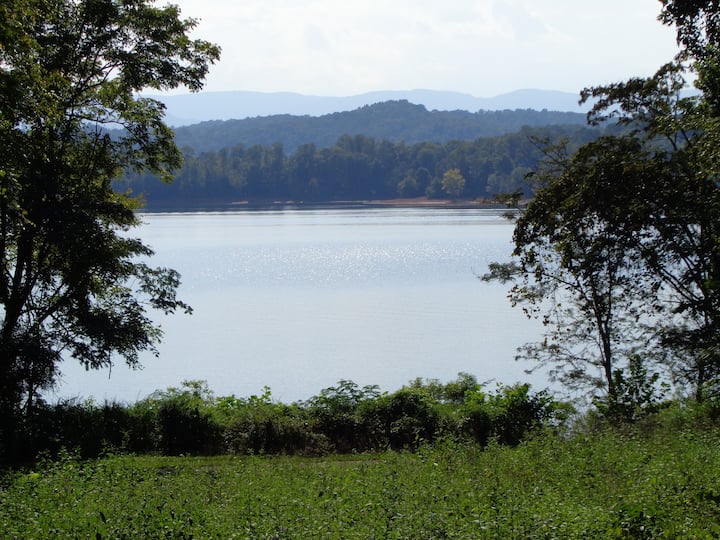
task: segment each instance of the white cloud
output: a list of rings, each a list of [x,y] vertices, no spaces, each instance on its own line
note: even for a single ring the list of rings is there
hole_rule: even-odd
[[[655,0],[607,0],[603,2],[583,2],[576,0],[443,0],[369,0],[341,3],[329,0],[173,0],[180,5],[184,15],[201,18],[196,35],[221,44],[224,56],[208,77],[208,90],[245,89],[267,91],[296,91],[309,94],[347,95],[371,90],[425,88],[449,89],[487,96],[519,88],[534,87],[576,91],[585,86],[619,80],[632,75],[647,75],[675,54],[673,32],[654,21],[661,5]]]

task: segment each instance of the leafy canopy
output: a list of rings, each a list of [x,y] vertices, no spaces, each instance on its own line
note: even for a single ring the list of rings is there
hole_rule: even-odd
[[[720,6],[715,2],[662,0],[661,21],[676,27],[681,53],[652,76],[583,90],[582,100],[594,100],[588,119],[591,124],[615,123],[614,133],[587,144],[571,155],[549,147],[546,167],[535,174],[536,196],[520,213],[514,234],[516,263],[492,267],[490,278],[519,278],[511,293],[512,300],[531,306],[530,312],[543,314],[548,330],[545,342],[525,347],[524,352],[542,365],[553,365],[553,373],[566,384],[603,389],[611,408],[630,380],[645,372],[650,382],[659,378],[644,367],[652,363],[681,388],[693,391],[698,400],[717,395],[720,385],[720,163]],[[698,95],[684,95],[687,75],[695,77]]]
[[[219,58],[218,46],[188,37],[198,21],[181,18],[177,6],[156,7],[151,0],[5,0],[0,7],[0,236],[0,403],[3,413],[16,414],[23,405],[29,407],[36,392],[55,383],[61,357],[73,357],[88,368],[111,366],[116,356],[136,366],[140,350],[153,349],[162,333],[149,319],[149,308],[169,312],[189,308],[174,296],[180,278],[174,270],[148,266],[152,250],[127,232],[140,223],[133,211],[138,202],[127,194],[114,193],[111,182],[125,170],[150,170],[168,180],[182,162],[171,131],[163,122],[163,105],[138,95],[144,89],[165,90],[183,86],[193,91],[199,90],[211,64]],[[106,128],[121,128],[121,135],[110,136]]]

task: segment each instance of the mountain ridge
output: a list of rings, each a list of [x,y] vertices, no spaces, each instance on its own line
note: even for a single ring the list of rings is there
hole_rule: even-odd
[[[293,152],[301,145],[312,144],[319,148],[326,148],[334,145],[342,135],[361,135],[381,140],[411,144],[422,142],[442,143],[451,140],[471,140],[516,132],[525,126],[576,125],[586,125],[586,117],[581,113],[526,109],[469,112],[464,110],[441,111],[437,110],[428,111],[424,105],[414,104],[406,100],[392,100],[362,106],[350,111],[337,112],[318,116],[284,114],[227,120],[211,120],[175,128],[175,140],[180,148],[191,148],[196,152],[216,151],[225,147],[282,144],[286,152]]]
[[[194,94],[154,95],[147,96],[165,103],[167,123],[174,127],[185,126],[206,121],[240,119],[287,114],[297,116],[319,116],[352,110],[379,102],[405,100],[414,104],[423,105],[429,110],[447,111],[462,110],[469,112],[526,109],[584,113],[589,108],[578,105],[579,94],[552,90],[521,89],[491,97],[478,97],[465,93],[450,91],[416,89],[395,91],[375,91],[349,96],[326,96],[308,95],[292,92],[266,92],[244,91],[202,92]]]

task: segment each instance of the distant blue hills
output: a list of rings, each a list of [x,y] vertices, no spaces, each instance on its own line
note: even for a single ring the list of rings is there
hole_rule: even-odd
[[[582,113],[587,111],[587,107],[581,108],[578,103],[579,94],[548,90],[525,89],[485,98],[457,92],[428,90],[378,91],[343,97],[318,96],[287,92],[270,93],[247,91],[209,92],[163,96],[151,96],[163,102],[167,108],[166,119],[171,126],[184,126],[206,121],[240,119],[274,115],[319,116],[351,110],[381,102],[403,100],[425,106],[427,110],[450,111],[460,110],[474,112],[481,110],[489,111],[527,109]]]

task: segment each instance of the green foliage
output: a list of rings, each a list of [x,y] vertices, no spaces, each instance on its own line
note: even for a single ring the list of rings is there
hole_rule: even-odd
[[[269,388],[265,387],[263,394],[259,396],[253,395],[246,399],[232,397],[220,399],[215,407],[217,418],[224,430],[224,447],[226,452],[245,454],[288,454],[323,453],[326,449],[323,437],[314,433],[309,427],[308,418],[304,411],[296,405],[288,405],[274,402]]]
[[[361,415],[361,408],[366,407],[365,403],[375,401],[380,395],[379,388],[373,385],[360,388],[354,381],[340,380],[336,386],[323,389],[319,395],[311,398],[305,404],[307,413],[312,422],[312,428],[325,438],[333,451],[344,453],[368,449],[370,445],[368,439],[370,435],[370,431],[366,421]]]
[[[602,97],[590,113],[594,122],[613,117],[635,128],[634,137],[643,152],[635,161],[635,173],[630,178],[635,192],[624,193],[621,202],[626,215],[622,220],[628,238],[635,239],[629,246],[645,271],[644,282],[662,300],[652,306],[661,314],[657,319],[658,335],[669,352],[669,370],[685,391],[692,392],[698,401],[714,396],[720,374],[720,359],[718,343],[720,314],[720,293],[718,271],[720,187],[717,182],[718,160],[718,110],[717,29],[718,5],[699,2],[683,3],[667,1],[660,19],[676,26],[678,41],[683,46],[675,62],[662,66],[653,77],[587,90],[584,95]],[[687,73],[697,77],[698,95],[687,97],[681,95]]]
[[[34,460],[37,455],[42,454],[53,456],[60,455],[63,449],[70,449],[83,458],[93,458],[113,449],[124,447],[126,434],[132,425],[128,409],[119,403],[109,402],[100,405],[91,400],[82,401],[74,400],[64,400],[52,406],[43,403],[34,408],[32,413],[22,418],[22,443],[23,453],[18,459],[29,462]]]
[[[454,199],[459,197],[465,189],[466,181],[460,170],[456,168],[452,168],[444,173],[441,182],[443,191],[449,196]]]
[[[196,407],[190,407],[176,400],[171,400],[161,404],[157,412],[157,422],[158,426],[160,451],[165,455],[179,455],[185,453],[196,454],[203,453],[210,454],[217,453],[219,447],[220,429],[212,420],[211,416],[207,413],[202,412]]]
[[[661,399],[663,390],[667,391],[667,384],[659,386],[660,373],[650,373],[638,355],[630,359],[626,370],[616,369],[613,374],[614,395],[595,399],[594,403],[600,413],[608,419],[624,422],[636,422],[650,414],[658,412],[662,404]]]
[[[662,421],[651,432],[604,430],[592,435],[581,432],[569,437],[543,433],[513,448],[490,443],[485,449],[449,440],[421,446],[416,453],[395,452],[316,458],[278,457],[167,458],[163,457],[111,457],[95,461],[80,461],[68,454],[32,469],[7,473],[0,483],[0,529],[7,538],[160,538],[433,538],[544,539],[669,538],[710,539],[720,534],[716,516],[720,486],[719,432],[717,426],[676,425]]]
[[[425,195],[438,198],[443,196],[441,178],[447,170],[458,169],[466,181],[462,195],[466,199],[485,198],[502,189],[530,190],[524,179],[524,172],[536,166],[542,155],[532,137],[555,139],[570,137],[575,145],[594,139],[601,133],[598,129],[573,126],[548,126],[522,129],[516,133],[467,141],[454,140],[442,143],[426,142],[411,144],[376,138],[370,135],[342,135],[324,147],[308,144],[299,145],[292,154],[286,154],[287,148],[279,143],[262,146],[255,141],[246,145],[237,144],[218,150],[199,153],[185,146],[185,161],[172,186],[161,186],[152,175],[129,174],[115,184],[117,190],[144,194],[149,207],[158,207],[164,204],[195,204],[206,201],[232,201],[245,199],[252,202],[263,202],[279,200],[311,201],[394,199],[399,195],[406,197]],[[225,145],[233,139],[224,138]]]
[[[197,21],[180,19],[177,6],[156,7],[146,0],[51,0],[47,1],[15,0],[3,5],[0,21],[0,182],[0,418],[0,455],[23,451],[16,442],[21,415],[30,414],[38,391],[54,385],[61,356],[75,359],[89,369],[111,366],[115,358],[122,358],[131,366],[137,365],[139,352],[154,348],[162,333],[147,314],[150,309],[166,313],[189,308],[174,296],[180,277],[174,270],[148,267],[146,260],[153,251],[126,232],[140,222],[133,212],[139,202],[112,190],[112,181],[125,170],[149,171],[167,180],[181,164],[181,155],[173,140],[173,133],[163,122],[163,105],[137,95],[148,88],[163,90],[184,86],[194,91],[200,89],[210,64],[218,58],[219,48],[207,42],[188,38]],[[111,138],[107,131],[110,126],[123,130]]]
[[[561,408],[546,391],[530,395],[530,385],[523,384],[506,387],[500,387],[496,393],[489,394],[479,389],[467,394],[461,410],[461,427],[479,443],[485,447],[491,438],[500,444],[516,446],[537,428],[550,425],[549,421],[562,419]]]
[[[410,382],[409,387],[421,391],[429,396],[432,400],[442,404],[462,405],[465,402],[469,394],[478,392],[482,386],[474,375],[464,372],[459,372],[456,380],[445,383],[435,379],[430,380],[418,378]]]
[[[405,388],[389,395],[382,395],[378,399],[364,403],[360,411],[361,420],[365,429],[370,435],[371,448],[384,448],[388,447],[397,450],[415,448],[423,442],[431,442],[436,437],[439,426],[440,415],[435,404],[424,392],[411,388]]]
[[[344,135],[361,135],[377,140],[385,140],[397,145],[402,142],[410,146],[429,142],[442,144],[451,141],[470,141],[480,138],[500,137],[520,131],[523,127],[568,126],[580,127],[586,122],[583,113],[526,110],[478,111],[473,113],[465,111],[429,111],[423,106],[400,100],[376,103],[353,110],[317,116],[273,115],[223,121],[211,121],[175,128],[176,139],[180,148],[192,148],[196,154],[219,153],[225,148],[241,145],[248,147],[255,145],[269,147],[279,141],[288,152],[294,152],[305,144],[325,149],[332,146]]]
[[[718,49],[718,5],[713,2],[679,2],[663,1],[662,22],[675,26],[681,51],[673,61],[660,67],[653,76],[583,90],[581,99],[594,101],[588,119],[591,125],[616,125],[603,136],[571,152],[552,144],[547,148],[545,164],[535,173],[536,195],[519,213],[514,236],[516,263],[494,267],[489,278],[505,279],[514,273],[518,279],[510,294],[514,303],[523,303],[531,316],[540,316],[548,328],[545,341],[527,346],[521,351],[573,390],[600,391],[607,407],[624,409],[611,413],[633,417],[638,406],[651,398],[632,376],[660,367],[663,381],[674,381],[681,392],[692,393],[697,400],[712,398],[720,386],[720,187],[718,183],[720,127]],[[686,77],[695,78],[698,94],[686,95]],[[642,357],[642,368],[632,365],[637,357]]]
[[[342,380],[306,401],[287,405],[274,400],[269,388],[247,398],[214,395],[203,381],[184,381],[180,387],[159,391],[131,405],[74,400],[35,406],[33,414],[24,418],[18,440],[25,452],[13,461],[7,457],[0,464],[15,465],[32,462],[40,455],[57,456],[67,449],[84,458],[93,458],[109,452],[174,455],[264,454],[319,455],[368,452],[374,450],[415,450],[440,438],[479,442],[483,447],[491,439],[500,444],[517,445],[539,428],[559,425],[564,419],[562,407],[545,392],[531,392],[529,385],[499,386],[492,392],[486,392],[472,374],[460,373],[457,379],[448,383],[418,379],[392,393],[381,393],[377,386],[360,387],[352,381]]]
[[[601,137],[586,144],[570,157],[564,145],[546,147],[547,163],[533,176],[539,187],[534,199],[518,212],[514,235],[516,260],[508,264],[492,266],[486,278],[514,282],[510,295],[513,305],[522,305],[528,317],[542,318],[546,331],[543,341],[522,346],[519,356],[534,361],[540,367],[548,367],[550,376],[574,391],[600,391],[610,396],[617,394],[613,373],[625,365],[638,348],[642,348],[646,361],[650,362],[661,354],[659,338],[653,327],[659,292],[652,281],[646,281],[640,254],[632,248],[637,242],[627,221],[629,199],[644,191],[638,187],[653,175],[643,167],[645,152],[633,137]]]

